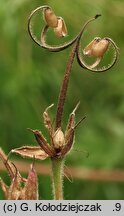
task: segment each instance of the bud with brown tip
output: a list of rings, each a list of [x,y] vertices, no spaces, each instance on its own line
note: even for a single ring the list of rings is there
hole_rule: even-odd
[[[93,46],[92,51],[92,55],[96,57],[103,57],[103,56],[107,50],[109,45],[109,41],[105,39],[101,39],[100,41]]]
[[[98,57],[103,57],[103,56],[107,50],[109,46],[109,41],[106,39],[105,38],[101,39],[99,38],[95,38],[94,40],[89,43],[83,51],[84,55]]]
[[[58,21],[57,17],[54,13],[51,8],[45,8],[44,11],[44,18],[46,22],[49,27],[53,28],[57,27],[58,23]]]

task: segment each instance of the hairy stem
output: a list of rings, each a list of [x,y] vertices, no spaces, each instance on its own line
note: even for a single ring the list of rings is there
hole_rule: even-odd
[[[68,62],[65,72],[65,73],[61,87],[59,96],[58,101],[57,107],[56,118],[56,129],[60,127],[61,127],[62,116],[63,112],[64,105],[67,92],[69,81],[70,76],[73,62],[74,60],[75,55],[77,46],[77,42],[75,42],[70,56]]]
[[[55,200],[63,200],[63,173],[64,161],[63,159],[59,159],[53,158],[51,159],[52,163],[52,181],[53,191],[53,195]]]
[[[66,68],[64,77],[61,87],[59,96],[58,101],[56,116],[56,129],[60,127],[61,127],[62,116],[63,112],[64,105],[67,92],[69,81],[70,76],[73,62],[75,57],[76,51],[77,53],[77,47],[79,50],[79,43],[85,29],[88,25],[88,24],[96,19],[100,16],[102,15],[96,15],[96,16],[88,20],[84,25],[81,31],[78,35],[76,39],[73,44],[74,44],[72,51],[69,58],[68,63]],[[81,55],[78,55],[78,59],[79,57]],[[84,68],[86,68],[85,65]],[[83,67],[82,64],[81,66]]]

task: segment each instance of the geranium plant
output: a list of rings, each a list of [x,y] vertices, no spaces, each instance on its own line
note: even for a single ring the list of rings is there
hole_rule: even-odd
[[[55,118],[55,125],[53,125],[50,117],[49,112],[53,105],[53,104],[47,107],[43,114],[44,126],[48,129],[49,137],[50,142],[47,141],[41,131],[32,129],[29,129],[34,135],[38,145],[34,147],[30,146],[23,146],[19,148],[13,149],[10,151],[25,157],[33,158],[33,160],[44,160],[50,158],[51,165],[53,194],[53,199],[60,200],[64,199],[63,194],[63,172],[64,163],[66,155],[70,152],[73,147],[74,143],[75,135],[75,130],[80,123],[85,119],[85,115],[79,122],[75,123],[75,113],[79,105],[79,103],[75,106],[74,110],[70,113],[65,132],[62,128],[63,113],[66,96],[73,62],[76,57],[79,65],[84,69],[97,73],[105,72],[114,66],[118,58],[118,49],[115,43],[111,38],[107,37],[102,38],[98,37],[94,38],[82,51],[81,46],[81,38],[83,40],[84,32],[89,25],[102,15],[98,14],[92,18],[85,22],[79,33],[70,41],[64,44],[59,46],[51,45],[47,44],[46,40],[46,36],[49,28],[53,29],[56,38],[59,37],[65,37],[67,34],[67,28],[65,22],[63,18],[55,14],[51,7],[44,5],[46,6],[41,6],[32,11],[29,17],[28,22],[28,31],[30,36],[34,42],[42,48],[46,49],[46,51],[55,52],[59,52],[64,50],[71,46],[72,48],[67,65],[62,83],[60,87],[60,93],[59,93],[57,106]],[[14,164],[10,162],[2,150],[0,152],[0,156],[8,171],[11,179],[11,185],[7,186],[1,179],[1,186],[4,192],[6,199],[38,199],[37,181],[37,177],[36,172],[33,165],[31,165],[31,169],[27,178],[27,179],[22,177]],[[42,30],[40,38],[37,38],[33,31],[33,20],[35,16],[38,12],[42,12],[45,25]],[[111,60],[108,65],[100,66],[104,64],[104,57],[106,53],[111,47],[112,62]],[[89,64],[84,60],[84,56],[93,59],[93,63]],[[30,190],[26,189],[30,187]]]

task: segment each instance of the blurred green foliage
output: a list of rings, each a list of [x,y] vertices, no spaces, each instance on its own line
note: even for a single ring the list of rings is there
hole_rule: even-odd
[[[0,52],[0,145],[7,154],[13,148],[28,144],[35,145],[34,137],[25,129],[28,127],[35,129],[41,129],[47,138],[47,133],[43,124],[42,113],[46,107],[52,103],[56,104],[60,86],[67,61],[69,56],[70,48],[60,53],[50,53],[46,50],[42,49],[32,42],[27,31],[27,20],[30,12],[38,6],[48,4],[55,10],[57,15],[63,16],[68,28],[69,35],[66,40],[73,38],[80,30],[82,24],[88,19],[100,12],[103,16],[89,27],[84,36],[84,43],[87,44],[96,36],[105,37],[111,37],[117,44],[120,49],[120,58],[117,64],[108,72],[101,74],[96,74],[86,71],[80,67],[76,61],[74,63],[63,118],[63,130],[69,114],[79,100],[82,102],[77,113],[77,121],[81,117],[86,114],[88,119],[77,129],[74,149],[70,155],[66,158],[66,165],[83,166],[91,168],[118,169],[124,169],[124,75],[123,71],[124,63],[123,58],[124,54],[123,43],[124,30],[123,25],[124,15],[123,11],[124,5],[124,0],[109,0],[96,0],[92,1],[88,0],[65,1],[55,0],[37,0],[33,1],[25,0],[0,0],[0,25],[1,29]],[[65,181],[65,199],[124,199],[124,184],[114,183],[104,183],[79,181],[75,180],[72,185],[69,181]],[[51,199],[51,183],[49,177],[40,176],[39,179],[40,198],[45,199]],[[51,109],[51,117],[54,119],[56,108]],[[87,159],[82,150],[89,151],[89,156]],[[39,28],[41,21],[41,29],[43,23],[41,18],[36,27]],[[49,41],[55,43],[56,39],[51,36]],[[1,176],[6,180],[6,174],[2,172]],[[2,193],[0,189],[0,199],[3,199]],[[63,40],[58,42],[62,44]]]

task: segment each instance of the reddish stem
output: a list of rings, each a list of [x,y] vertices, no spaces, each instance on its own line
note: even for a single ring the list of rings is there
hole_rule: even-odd
[[[76,41],[77,42],[75,42],[71,53],[69,58],[68,63],[66,68],[65,73],[61,87],[59,96],[58,101],[57,107],[56,118],[56,129],[60,127],[61,127],[62,116],[63,112],[64,106],[65,101],[68,87],[69,81],[70,76],[73,62],[75,57],[77,45],[78,43],[78,37]]]

